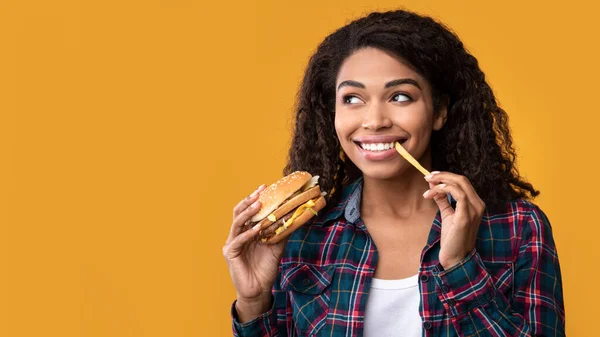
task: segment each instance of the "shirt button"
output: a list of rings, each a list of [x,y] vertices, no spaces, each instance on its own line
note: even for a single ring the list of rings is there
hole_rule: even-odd
[[[306,286],[310,284],[311,283],[309,279],[303,279],[302,282],[302,284]]]
[[[449,299],[448,301],[447,299],[447,304],[450,306],[455,306],[456,304],[455,300],[451,299]]]
[[[423,325],[424,329],[428,330],[432,328],[432,323],[428,321],[425,321]]]
[[[427,282],[429,279],[428,275],[426,274],[422,274],[420,277],[421,282]]]
[[[445,293],[449,292],[449,287],[447,285],[443,284],[442,286],[441,284],[441,288],[440,286],[442,292]]]

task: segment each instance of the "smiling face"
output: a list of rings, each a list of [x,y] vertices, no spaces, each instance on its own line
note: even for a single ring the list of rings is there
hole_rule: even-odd
[[[358,50],[344,61],[339,71],[336,84],[335,125],[336,132],[341,145],[348,158],[361,170],[364,176],[379,179],[389,179],[402,174],[413,167],[395,151],[392,144],[398,140],[425,168],[430,168],[429,143],[432,131],[442,129],[447,109],[443,106],[438,113],[434,113],[431,89],[427,81],[398,58],[379,49],[369,47]]]

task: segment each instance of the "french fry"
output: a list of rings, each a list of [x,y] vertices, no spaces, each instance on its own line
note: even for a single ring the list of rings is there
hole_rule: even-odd
[[[395,144],[395,148],[403,158],[404,158],[422,173],[426,176],[431,174],[426,169],[422,167],[418,161],[412,157],[397,141]]]

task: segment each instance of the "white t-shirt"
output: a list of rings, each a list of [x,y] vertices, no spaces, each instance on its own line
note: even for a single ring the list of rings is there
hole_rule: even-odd
[[[420,296],[418,284],[418,274],[408,278],[396,280],[385,280],[373,278],[367,301],[364,326],[364,337],[393,337],[397,336],[408,337],[418,337],[422,336],[422,326],[419,311]]]

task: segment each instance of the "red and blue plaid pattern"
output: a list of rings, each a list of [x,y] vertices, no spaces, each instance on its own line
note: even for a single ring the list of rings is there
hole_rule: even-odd
[[[484,216],[481,222],[475,249],[461,263],[445,271],[438,261],[441,221],[439,212],[434,220],[427,244],[422,253],[419,275],[421,299],[420,308],[424,336],[564,336],[565,318],[559,262],[550,224],[546,216],[535,204],[522,200],[517,200],[506,204],[505,210]],[[266,313],[250,322],[242,324],[236,320],[235,303],[232,307],[234,336],[362,336],[368,294],[378,258],[377,250],[359,215],[362,179],[345,188],[341,202],[292,234],[281,262],[279,275],[273,289],[273,307]]]

